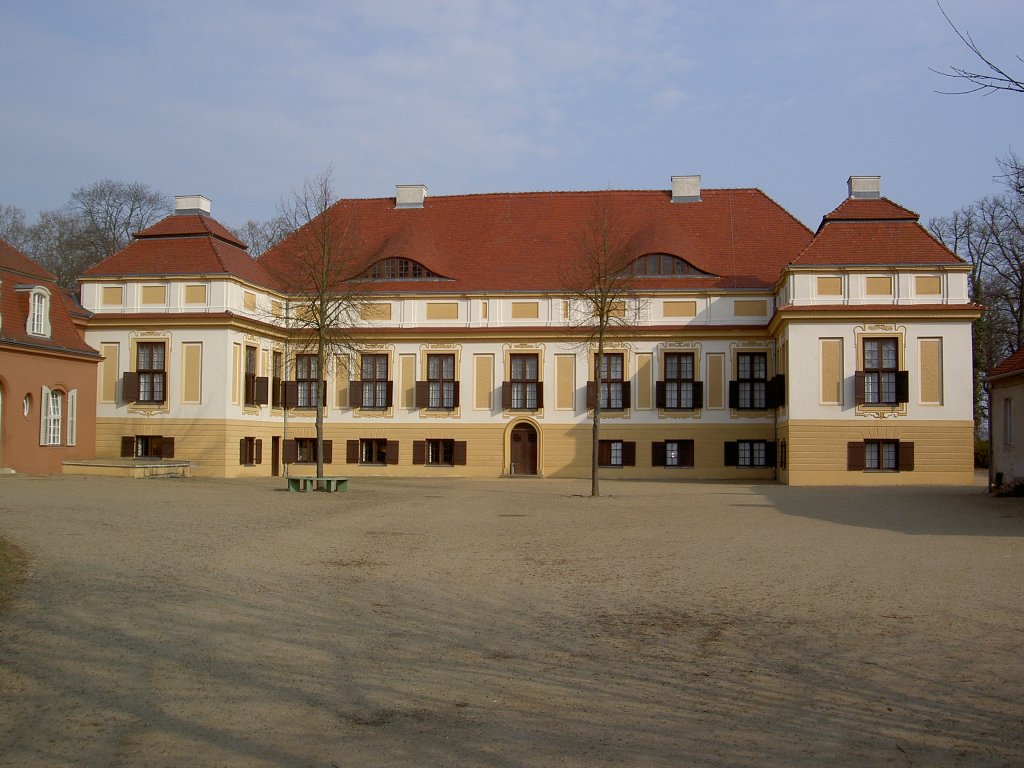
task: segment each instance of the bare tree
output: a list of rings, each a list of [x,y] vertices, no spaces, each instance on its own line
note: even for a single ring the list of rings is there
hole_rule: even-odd
[[[279,217],[291,234],[279,244],[278,257],[286,261],[296,297],[289,301],[289,321],[293,330],[296,349],[315,360],[315,370],[303,371],[304,376],[317,381],[305,394],[306,402],[302,402],[303,392],[298,392],[299,405],[316,405],[316,450],[317,478],[324,477],[323,429],[326,394],[323,382],[329,361],[335,356],[356,349],[353,330],[357,324],[364,301],[356,279],[366,268],[357,239],[357,208],[355,203],[336,202],[333,183],[333,168],[329,166],[321,174],[307,180],[280,207]]]
[[[280,214],[270,219],[263,221],[249,219],[241,228],[232,228],[233,232],[244,242],[248,244],[249,254],[256,259],[290,234],[291,230],[287,219]]]
[[[27,252],[29,244],[29,228],[26,222],[26,214],[24,210],[15,206],[6,204],[0,206],[0,238],[19,250]]]
[[[591,463],[591,496],[599,497],[600,438],[602,411],[606,405],[622,401],[621,383],[608,382],[608,361],[605,354],[606,344],[629,333],[629,329],[635,327],[642,310],[643,301],[637,290],[632,265],[640,254],[636,234],[622,226],[607,200],[599,200],[581,235],[578,259],[569,260],[563,279],[569,310],[569,322],[577,332],[582,334],[582,345],[588,350],[596,347],[594,362]]]
[[[123,182],[105,179],[73,191],[65,210],[80,220],[83,232],[83,249],[95,263],[115,253],[126,246],[137,232],[151,225],[171,212],[173,204],[169,197],[139,182]]]
[[[961,31],[953,22],[937,0],[937,4],[947,22],[966,47],[973,53],[983,66],[979,69],[954,66],[950,66],[948,72],[932,70],[938,74],[960,81],[963,86],[962,90],[950,91],[940,91],[940,93],[960,95],[979,92],[987,94],[1002,91],[1024,93],[1024,77],[1012,75],[985,55],[968,31]],[[1017,55],[1017,61],[1024,64],[1024,59]]]
[[[35,224],[30,226],[27,236],[27,252],[35,261],[55,275],[60,286],[69,290],[73,290],[81,273],[95,262],[93,255],[86,246],[87,238],[82,220],[64,210],[42,210]]]

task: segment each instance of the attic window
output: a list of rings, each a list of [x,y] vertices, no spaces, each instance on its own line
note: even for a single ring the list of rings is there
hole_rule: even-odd
[[[434,273],[419,263],[406,258],[394,257],[381,260],[374,264],[362,275],[362,279],[373,280],[406,280],[429,279],[444,279],[439,275]]]
[[[28,314],[26,320],[26,333],[32,336],[49,338],[51,334],[50,313],[50,293],[48,289],[42,286],[33,286],[27,289],[28,295]]]
[[[679,257],[663,253],[655,253],[641,256],[629,265],[624,271],[638,277],[694,276],[713,276],[699,269]]]

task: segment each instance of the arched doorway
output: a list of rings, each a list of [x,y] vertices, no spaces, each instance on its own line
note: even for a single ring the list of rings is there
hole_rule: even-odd
[[[535,427],[528,423],[520,423],[513,427],[510,436],[510,473],[516,475],[537,475],[537,456],[538,436]]]

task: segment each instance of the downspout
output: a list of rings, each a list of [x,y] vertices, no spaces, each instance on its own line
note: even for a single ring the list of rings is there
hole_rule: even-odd
[[[987,428],[989,439],[987,469],[987,491],[990,495],[993,491],[994,479],[994,468],[993,464],[994,452],[994,438],[993,434],[991,385],[987,380],[983,384],[983,389],[987,398]]]

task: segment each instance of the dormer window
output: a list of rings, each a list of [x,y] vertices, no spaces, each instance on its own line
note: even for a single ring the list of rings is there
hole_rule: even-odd
[[[664,253],[655,253],[641,256],[630,264],[624,271],[637,277],[677,277],[681,276],[698,277],[711,277],[714,276],[697,268],[685,260],[673,255]]]
[[[376,262],[362,275],[360,279],[385,281],[398,280],[443,279],[443,277],[433,272],[421,264],[410,259],[398,257],[391,257]]]
[[[51,334],[50,313],[50,293],[48,289],[42,286],[33,286],[26,289],[29,293],[28,300],[28,314],[26,322],[26,333],[31,336],[44,337],[49,338]]]

